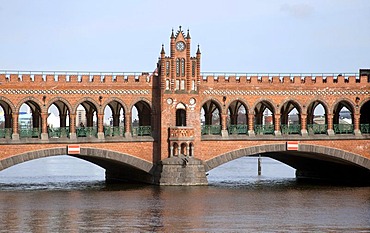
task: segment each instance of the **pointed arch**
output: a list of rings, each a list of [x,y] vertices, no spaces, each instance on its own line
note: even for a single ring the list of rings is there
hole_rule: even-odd
[[[129,110],[126,103],[123,101],[122,100],[122,99],[115,97],[110,97],[106,99],[102,105],[102,109],[105,109],[109,103],[114,102],[114,101],[120,104],[123,108],[124,112],[127,112]]]
[[[68,111],[71,112],[73,108],[69,101],[66,99],[62,97],[55,97],[51,99],[47,102],[47,103],[45,107],[47,110],[56,102],[60,102],[64,104],[67,108]]]
[[[329,107],[328,103],[324,100],[320,98],[317,98],[313,99],[308,102],[307,113],[307,129],[309,134],[325,134],[327,133],[328,125],[328,117]],[[320,109],[317,109],[318,106],[322,106],[324,112],[320,112]],[[319,114],[315,114],[315,110],[317,113]]]
[[[37,106],[40,110],[40,113],[45,111],[45,106],[43,106],[43,102],[42,104],[39,99],[35,98],[36,97],[28,96],[30,97],[26,97],[20,100],[16,106],[16,112],[20,112],[20,109],[23,104],[27,102],[29,103],[33,103],[33,106]]]
[[[360,118],[359,122],[360,124],[360,130],[362,134],[369,134],[370,132],[370,97],[368,97],[361,102],[359,106],[360,112]]]
[[[73,105],[73,108],[71,110],[71,114],[75,114],[77,113],[77,109],[80,104],[82,105],[82,103],[89,103],[90,106],[95,108],[97,112],[97,114],[101,114],[101,108],[98,102],[95,100],[89,97],[85,97],[80,99]]]
[[[272,101],[267,99],[260,99],[259,101],[255,103],[254,108],[254,130],[256,134],[273,134],[275,130],[275,114],[277,110],[276,110]]]
[[[300,134],[301,130],[301,117],[302,107],[298,101],[291,99],[292,100],[287,100],[281,104],[280,113],[280,121],[281,132],[284,134]]]
[[[221,114],[222,116],[222,109],[220,103],[216,100],[212,99],[208,99],[208,100],[203,102],[201,106],[200,113],[201,122],[202,134],[217,134],[215,135],[221,134],[222,124],[223,124]]]
[[[341,98],[336,101],[333,105],[332,111],[333,115],[333,128],[335,133],[338,134],[352,134],[354,131],[354,117],[355,109],[354,105],[352,101],[346,98]]]
[[[12,102],[7,98],[3,96],[0,96],[0,102],[3,102],[7,104],[10,108],[11,112],[17,112],[17,109],[13,102]]]
[[[247,134],[248,130],[248,118],[249,108],[245,101],[237,98],[233,100],[227,105],[228,113],[227,123],[228,127],[228,133],[231,134]]]

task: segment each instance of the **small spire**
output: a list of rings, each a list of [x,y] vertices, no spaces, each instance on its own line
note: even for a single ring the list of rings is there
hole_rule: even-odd
[[[201,54],[200,49],[200,45],[198,43],[197,53],[195,54]]]
[[[172,30],[171,37],[169,38],[173,39],[174,37],[174,29],[172,27]]]
[[[165,54],[164,48],[164,44],[162,44],[161,54]]]
[[[189,29],[187,31],[187,39],[191,39]]]

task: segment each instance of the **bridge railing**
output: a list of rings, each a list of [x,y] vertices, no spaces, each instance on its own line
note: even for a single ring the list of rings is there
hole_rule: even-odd
[[[13,131],[13,129],[11,128],[3,128],[1,129],[0,130],[0,138],[11,138]]]
[[[354,132],[354,125],[352,124],[333,124],[334,128],[335,135],[336,134],[353,134]]]
[[[151,126],[136,126],[132,127],[132,136],[151,136],[152,133]]]
[[[232,135],[235,134],[233,135],[237,134],[235,135],[244,134],[248,134],[248,125],[244,124],[238,124],[236,125],[229,125],[228,128],[228,133]]]
[[[309,134],[325,134],[327,133],[328,125],[326,124],[307,124],[307,129]]]
[[[281,133],[286,135],[287,134],[300,134],[301,132],[301,125],[299,124],[283,124],[279,127],[281,128]]]
[[[125,127],[123,126],[104,126],[104,136],[112,137],[113,136],[124,136],[125,134]]]
[[[39,128],[20,128],[19,131],[19,137],[22,138],[40,138],[41,133],[41,129]]]
[[[52,128],[48,128],[48,134],[49,138],[54,138],[69,137],[70,130],[69,127],[50,127]]]
[[[77,127],[76,130],[76,136],[79,137],[97,137],[97,127]]]
[[[221,125],[202,125],[201,128],[201,134],[204,135],[221,135]]]
[[[369,134],[370,132],[370,124],[360,124],[360,130],[362,134]]]
[[[257,135],[274,134],[274,128],[275,126],[273,124],[265,125],[256,124],[254,127],[255,134]]]

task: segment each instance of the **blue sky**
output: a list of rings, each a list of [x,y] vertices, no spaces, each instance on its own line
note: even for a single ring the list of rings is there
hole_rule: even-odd
[[[62,0],[0,0],[0,70],[27,70],[102,71],[134,72],[152,71],[155,67],[163,43],[169,56],[169,39],[172,29],[177,30],[180,24],[185,31],[189,28],[192,39],[192,57],[199,43],[202,54],[202,72],[303,72],[358,72],[358,68],[370,68],[370,1],[366,0],[268,0],[251,1],[247,0],[178,1],[166,0],[106,1]]]

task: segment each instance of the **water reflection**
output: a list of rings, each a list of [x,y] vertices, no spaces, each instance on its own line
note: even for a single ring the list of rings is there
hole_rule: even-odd
[[[49,174],[45,176],[38,172],[30,172],[32,167],[0,172],[0,225],[6,232],[187,232],[191,231],[196,232],[307,232],[370,231],[370,187],[353,187],[296,183],[294,177],[294,170],[282,168],[278,162],[263,158],[262,176],[257,176],[257,164],[254,158],[243,158],[219,167],[210,172],[209,177],[210,185],[205,187],[165,187],[125,184],[105,184],[104,179],[104,171],[83,165],[69,162],[68,157],[61,160],[69,169],[63,168],[67,174],[54,177]],[[53,165],[58,165],[56,169],[62,169],[61,163],[48,161]],[[33,168],[38,166],[32,163]]]

